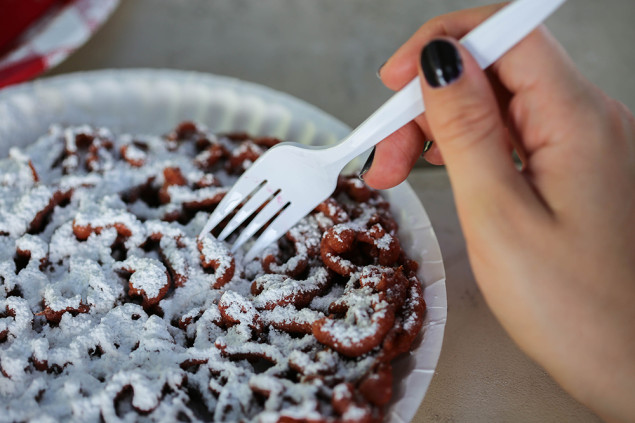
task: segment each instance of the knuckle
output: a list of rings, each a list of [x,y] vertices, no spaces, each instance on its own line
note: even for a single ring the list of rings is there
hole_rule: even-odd
[[[438,33],[438,35],[445,35],[444,26],[445,28],[445,22],[447,19],[447,15],[443,15],[439,16],[436,16],[427,21],[424,25],[427,30],[431,30]]]
[[[492,107],[484,105],[483,103],[474,101],[457,107],[451,107],[449,112],[440,114],[437,118],[436,126],[437,132],[439,138],[443,137],[448,142],[458,142],[470,145],[481,140],[492,137],[499,129],[500,121],[499,112]]]

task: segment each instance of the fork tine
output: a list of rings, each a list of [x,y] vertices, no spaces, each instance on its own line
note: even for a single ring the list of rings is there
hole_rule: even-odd
[[[305,204],[304,207],[297,204],[292,204],[280,213],[276,218],[265,230],[259,237],[246,254],[244,260],[245,262],[249,262],[264,250],[267,246],[275,241],[283,235],[314,207]]]
[[[265,184],[242,206],[228,223],[218,237],[218,239],[222,241],[228,236],[250,216],[268,199],[276,192],[271,186],[271,184]]]
[[[250,178],[245,178],[246,174],[236,182],[232,188],[223,198],[216,207],[199,235],[199,238],[203,237],[213,229],[235,209],[262,181],[259,182]]]
[[[232,246],[231,251],[234,252],[244,244],[249,239],[286,205],[287,201],[283,199],[280,192],[257,214],[245,229],[241,233]]]

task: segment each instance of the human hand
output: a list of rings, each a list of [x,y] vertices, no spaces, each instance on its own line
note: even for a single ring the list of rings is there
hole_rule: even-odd
[[[626,107],[608,97],[584,78],[545,28],[536,30],[499,60],[488,72],[482,72],[468,52],[455,41],[503,6],[496,5],[444,15],[425,24],[381,68],[381,78],[388,87],[397,91],[419,73],[427,112],[376,146],[373,163],[363,179],[374,188],[388,188],[404,180],[422,151],[425,140],[434,139],[434,146],[425,156],[431,163],[446,164],[474,275],[490,307],[512,338],[571,394],[607,420],[635,421],[635,246],[635,119]],[[524,163],[519,171],[511,156],[515,148]]]

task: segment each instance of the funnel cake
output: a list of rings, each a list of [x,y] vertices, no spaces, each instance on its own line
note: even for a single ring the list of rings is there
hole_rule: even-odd
[[[244,263],[241,251],[234,254],[212,235],[196,238],[213,210],[240,174],[278,139],[240,134],[216,135],[191,122],[184,122],[165,136],[117,135],[104,128],[54,126],[25,152],[14,149],[0,163],[0,399],[3,421],[167,421],[379,423],[392,396],[392,359],[408,351],[421,329],[425,312],[422,287],[416,276],[417,264],[406,257],[398,240],[396,223],[385,200],[355,177],[341,177],[335,193],[251,263]]]

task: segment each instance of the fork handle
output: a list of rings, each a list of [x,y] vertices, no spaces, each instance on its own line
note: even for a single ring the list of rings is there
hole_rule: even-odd
[[[549,16],[567,0],[516,0],[489,18],[462,38],[460,42],[472,55],[482,69],[487,68],[543,22]],[[339,144],[324,151],[329,151],[340,171],[347,163],[403,126],[425,111],[419,79],[417,76],[394,95]]]

